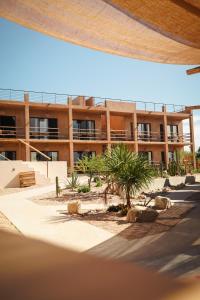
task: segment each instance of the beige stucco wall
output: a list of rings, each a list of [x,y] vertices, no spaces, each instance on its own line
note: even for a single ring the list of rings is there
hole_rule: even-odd
[[[55,182],[55,177],[58,176],[61,181],[67,178],[67,163],[66,161],[62,161],[50,162],[48,164],[49,172],[48,181],[46,176],[47,172],[46,166],[46,162],[33,162],[11,161],[0,161],[0,188],[10,188],[19,187],[19,173],[21,172],[36,171],[36,184],[41,185],[53,182]]]

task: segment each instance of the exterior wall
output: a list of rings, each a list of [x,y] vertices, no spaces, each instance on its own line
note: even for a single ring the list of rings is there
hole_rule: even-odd
[[[0,188],[12,188],[19,187],[19,173],[21,172],[36,171],[36,183],[37,185],[41,185],[46,184],[51,182],[54,183],[55,181],[55,177],[57,176],[61,179],[65,179],[67,176],[67,164],[68,163],[59,161],[60,162],[49,162],[48,164],[49,176],[48,174],[49,179],[47,179],[47,174],[46,163],[44,162],[32,162],[12,161],[0,161]]]
[[[125,143],[133,151],[152,151],[153,157],[153,161],[161,162],[161,152],[174,151],[177,149],[183,149],[184,143],[172,143],[166,139],[158,142],[152,141],[137,141],[137,123],[151,123],[151,133],[156,132],[159,136],[160,132],[160,124],[164,124],[164,115],[167,119],[166,124],[171,124],[178,125],[179,129],[179,134],[182,134],[182,120],[191,117],[190,113],[182,115],[179,113],[172,113],[166,114],[165,109],[161,113],[136,111],[134,103],[122,102],[106,101],[105,106],[92,106],[93,102],[92,98],[85,102],[84,97],[78,97],[68,105],[66,99],[66,104],[60,105],[53,104],[29,103],[29,113],[30,117],[55,118],[58,120],[58,128],[60,136],[58,140],[50,140],[28,139],[25,140],[40,151],[57,151],[59,156],[59,160],[68,162],[73,168],[73,151],[94,151],[98,154],[101,154],[106,145],[111,146],[121,142]],[[98,141],[84,140],[73,140],[72,128],[70,110],[72,111],[72,119],[85,120],[95,120],[95,130],[107,131],[107,139],[102,141],[100,137]],[[9,100],[7,104],[3,100],[0,104],[0,115],[16,116],[16,126],[22,128],[25,133],[25,106],[23,102],[13,103]],[[13,138],[11,139],[0,139],[0,151],[16,151],[17,159],[27,160],[25,145]],[[126,130],[129,134],[129,140],[114,140],[110,139],[110,134],[109,128],[112,130]],[[131,127],[131,123],[133,123],[134,134],[134,138],[130,137]],[[195,144],[191,141],[190,146]],[[31,149],[29,151],[35,151]],[[165,126],[164,133],[166,128]]]

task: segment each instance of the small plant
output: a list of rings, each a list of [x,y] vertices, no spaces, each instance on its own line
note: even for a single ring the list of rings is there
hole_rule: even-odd
[[[90,187],[87,185],[83,185],[78,188],[78,193],[85,193],[90,192]]]
[[[59,185],[59,183],[58,176],[56,176],[56,195],[58,198],[61,192],[61,189]]]
[[[79,186],[78,175],[76,172],[72,172],[71,177],[71,178],[67,180],[67,184],[68,183],[66,186],[66,187],[71,189],[72,191]]]
[[[96,187],[101,187],[102,186],[102,182],[100,177],[96,176],[98,177],[96,177],[94,182],[96,182]]]

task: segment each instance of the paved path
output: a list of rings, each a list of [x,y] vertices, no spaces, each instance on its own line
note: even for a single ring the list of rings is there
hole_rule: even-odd
[[[153,235],[148,235],[141,239],[130,240],[126,240],[118,236],[116,236],[89,250],[91,254],[113,258],[131,262],[162,272],[169,273],[175,277],[184,276],[195,276],[200,275],[200,184],[195,184],[197,185],[189,186],[184,190],[173,192],[170,197],[176,202],[194,201],[196,203],[196,207],[177,225],[165,233]]]
[[[71,248],[81,251],[84,251],[112,237],[112,234],[104,230],[83,222],[76,220],[72,220],[66,217],[68,216],[62,214],[66,209],[66,205],[56,205],[42,206],[33,202],[28,198],[52,191],[56,188],[53,184],[48,186],[41,187],[21,192],[0,196],[0,210],[19,230],[22,234],[39,239],[45,240],[60,246]]]

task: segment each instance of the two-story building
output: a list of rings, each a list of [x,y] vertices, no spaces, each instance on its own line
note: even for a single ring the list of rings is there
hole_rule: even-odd
[[[19,160],[44,160],[45,158],[41,156],[38,150],[42,152],[54,160],[67,161],[70,168],[73,169],[74,163],[84,155],[96,155],[101,154],[107,149],[119,143],[124,143],[133,151],[141,153],[147,157],[154,164],[164,163],[167,168],[170,159],[174,159],[174,154],[176,149],[182,149],[186,146],[190,146],[193,154],[193,162],[195,166],[195,154],[193,120],[192,112],[189,107],[178,105],[167,105],[160,103],[140,102],[104,99],[92,97],[76,96],[38,92],[29,92],[1,89],[0,94],[0,159]],[[190,129],[190,133],[183,133],[183,120],[189,119]]]

